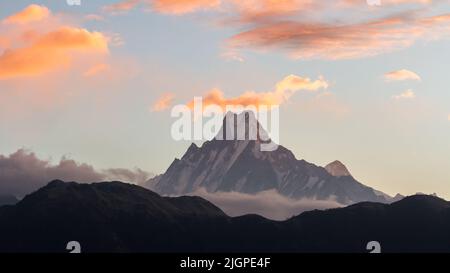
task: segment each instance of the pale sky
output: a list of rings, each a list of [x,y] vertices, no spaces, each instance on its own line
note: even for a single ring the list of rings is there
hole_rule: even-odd
[[[435,193],[450,200],[450,94],[448,74],[450,61],[450,1],[385,0],[380,7],[369,7],[365,1],[351,0],[330,1],[288,0],[153,0],[99,1],[81,0],[81,6],[69,6],[65,0],[37,1],[4,1],[0,1],[0,154],[7,155],[21,148],[31,149],[42,158],[57,162],[63,155],[99,168],[136,167],[155,173],[164,172],[174,158],[182,156],[190,142],[174,142],[170,135],[171,124],[170,109],[173,104],[188,103],[195,96],[209,95],[212,89],[221,92],[223,98],[240,100],[243,93],[252,91],[256,98],[275,91],[290,75],[311,88],[303,86],[281,101],[281,144],[292,150],[297,157],[322,166],[337,159],[343,162],[360,182],[390,194]]]

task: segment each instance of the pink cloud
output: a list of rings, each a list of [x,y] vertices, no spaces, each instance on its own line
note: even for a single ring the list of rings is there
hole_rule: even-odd
[[[416,73],[412,71],[406,69],[402,69],[400,70],[392,71],[385,74],[384,76],[387,81],[399,81],[410,80],[421,81],[421,77]]]
[[[411,16],[402,15],[361,23],[340,25],[321,23],[303,23],[292,21],[277,22],[262,25],[236,35],[229,40],[229,46],[236,49],[251,48],[263,51],[270,50],[282,50],[294,59],[349,59],[373,56],[409,47],[419,40],[438,39],[450,36],[450,15],[445,15],[422,18]]]

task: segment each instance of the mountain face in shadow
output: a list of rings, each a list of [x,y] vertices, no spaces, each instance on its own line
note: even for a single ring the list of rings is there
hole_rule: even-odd
[[[275,151],[262,151],[261,146],[264,142],[259,138],[268,139],[268,135],[252,113],[244,112],[240,115],[228,114],[224,120],[223,125],[217,137],[210,141],[206,141],[200,148],[193,143],[180,160],[176,158],[165,173],[148,181],[149,188],[163,195],[181,195],[194,192],[200,188],[204,188],[209,192],[236,192],[252,194],[268,190],[275,190],[284,196],[295,199],[308,199],[327,200],[332,199],[342,204],[351,204],[363,201],[384,202],[391,201],[389,196],[364,185],[353,178],[341,162],[338,167],[336,163],[329,165],[327,169],[310,163],[304,160],[297,160],[293,153],[281,145]],[[224,140],[227,133],[232,135],[234,140]],[[237,138],[240,127],[242,132],[243,138]],[[251,132],[258,132],[257,137],[251,138]],[[333,175],[334,172],[342,175]]]
[[[366,202],[339,209],[307,212],[282,222],[273,221],[254,215],[231,218],[226,215],[214,205],[199,197],[180,197],[174,198],[162,197],[155,193],[138,186],[116,182],[86,184],[68,183],[54,181],[36,192],[27,196],[16,205],[0,207],[0,252],[65,252],[67,241],[79,241],[83,252],[295,252],[367,252],[366,245],[368,241],[379,241],[383,252],[450,252],[450,203],[437,197],[427,196],[412,196],[390,205]]]

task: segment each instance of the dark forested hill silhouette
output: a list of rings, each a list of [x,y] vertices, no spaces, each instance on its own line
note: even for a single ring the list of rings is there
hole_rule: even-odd
[[[228,216],[210,202],[198,197],[162,197],[151,191],[134,185],[117,182],[111,182],[88,184],[67,183],[60,181],[53,181],[46,186],[31,194],[15,205],[0,207],[0,252],[66,252],[65,248],[68,241],[79,241],[84,252],[300,252],[367,252],[366,247],[367,242],[376,240],[381,243],[383,252],[450,252],[450,205],[447,201],[431,196],[420,195],[408,197],[392,204],[371,203],[367,202],[357,204],[344,208],[321,211],[310,211],[282,222],[272,221],[256,215],[250,215],[232,218]]]

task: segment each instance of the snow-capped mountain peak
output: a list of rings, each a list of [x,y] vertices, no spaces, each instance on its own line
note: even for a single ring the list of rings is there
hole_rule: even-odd
[[[325,166],[325,168],[328,172],[330,174],[333,176],[338,177],[347,176],[351,176],[351,174],[348,170],[346,166],[341,162],[337,160],[335,161],[334,161]]]
[[[270,136],[260,123],[257,118],[254,112],[250,111],[244,111],[238,114],[232,112],[228,112],[225,116],[223,120],[222,126],[214,139],[217,140],[254,140],[261,141],[265,142],[270,141]]]
[[[295,199],[309,198],[321,200],[333,199],[343,204],[347,204],[364,201],[387,202],[387,197],[379,192],[356,181],[350,174],[345,166],[337,160],[325,168],[312,164],[304,160],[297,160],[293,153],[281,145],[274,151],[261,151],[262,140],[248,138],[248,132],[260,126],[257,120],[249,114],[244,113],[240,115],[230,114],[235,119],[245,117],[245,139],[222,140],[217,137],[204,143],[200,148],[193,143],[180,160],[175,159],[165,173],[148,182],[152,189],[163,195],[179,195],[191,193],[201,188],[205,189],[209,192],[238,192],[252,194],[268,190],[275,190],[285,196]],[[226,135],[228,130],[235,130],[234,125],[240,123],[230,123],[225,118],[219,134]],[[259,132],[265,133],[264,129]]]

